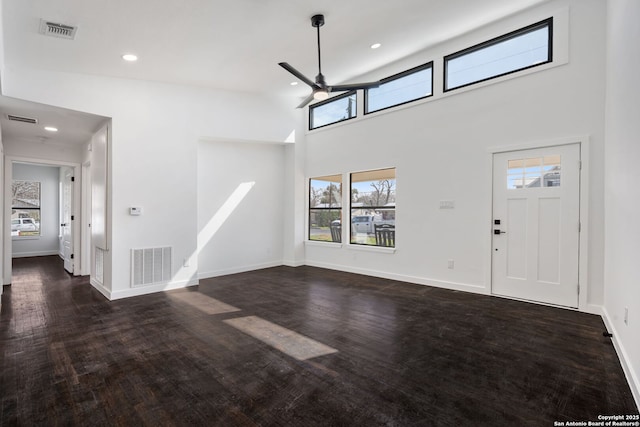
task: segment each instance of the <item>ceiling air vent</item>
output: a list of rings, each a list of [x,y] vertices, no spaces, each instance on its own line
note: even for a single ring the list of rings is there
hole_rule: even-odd
[[[75,38],[77,27],[72,26],[48,21],[41,19],[40,28],[39,32],[44,35],[73,40]]]
[[[15,121],[32,124],[37,124],[38,120],[34,118],[32,118],[20,116],[15,115],[7,114],[7,119],[11,121]]]

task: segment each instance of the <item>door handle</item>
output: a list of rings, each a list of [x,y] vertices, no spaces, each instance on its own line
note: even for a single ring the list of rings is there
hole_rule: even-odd
[[[62,227],[64,227],[68,225],[66,223],[62,223],[61,226]]]
[[[504,231],[502,231],[498,229],[497,229],[493,231],[495,232],[494,233],[495,235],[506,234],[506,232]]]

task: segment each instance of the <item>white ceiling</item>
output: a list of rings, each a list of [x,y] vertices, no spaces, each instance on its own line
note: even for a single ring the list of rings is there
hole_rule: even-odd
[[[305,85],[289,86],[296,79],[278,66],[278,62],[287,62],[313,80],[317,72],[316,31],[311,25],[310,16],[319,13],[325,14],[326,24],[321,28],[323,72],[329,84],[347,83],[366,73],[437,43],[547,0],[325,0],[321,2],[309,0],[112,0],[104,1],[70,0],[2,0],[3,32],[6,65],[175,83],[266,94],[291,95],[293,107],[309,92]],[[44,36],[38,33],[40,19],[77,26],[78,30],[74,41]],[[120,58],[123,53],[134,53],[140,57],[136,63],[126,63]],[[374,51],[368,47],[377,42],[383,45]],[[6,103],[0,99],[0,109],[6,114]],[[7,123],[2,120],[3,133]]]

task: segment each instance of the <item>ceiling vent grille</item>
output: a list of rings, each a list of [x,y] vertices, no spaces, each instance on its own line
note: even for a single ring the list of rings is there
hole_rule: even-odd
[[[67,39],[73,40],[75,37],[77,31],[77,27],[72,26],[48,21],[41,19],[40,28],[39,32],[44,35],[49,36]]]
[[[7,119],[11,121],[16,121],[31,124],[37,124],[38,120],[34,118],[32,118],[20,116],[15,115],[7,114]]]

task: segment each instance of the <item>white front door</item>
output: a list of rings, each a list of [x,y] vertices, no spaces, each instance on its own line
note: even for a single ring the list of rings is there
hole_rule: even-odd
[[[61,213],[61,243],[63,251],[64,267],[68,272],[73,274],[74,270],[73,247],[73,241],[72,232],[73,226],[72,222],[73,190],[73,168],[64,168],[64,177],[62,185],[62,193],[61,202],[62,206]]]
[[[579,236],[580,152],[580,144],[567,145],[493,154],[493,162],[492,293],[522,299],[571,307],[578,307]]]

